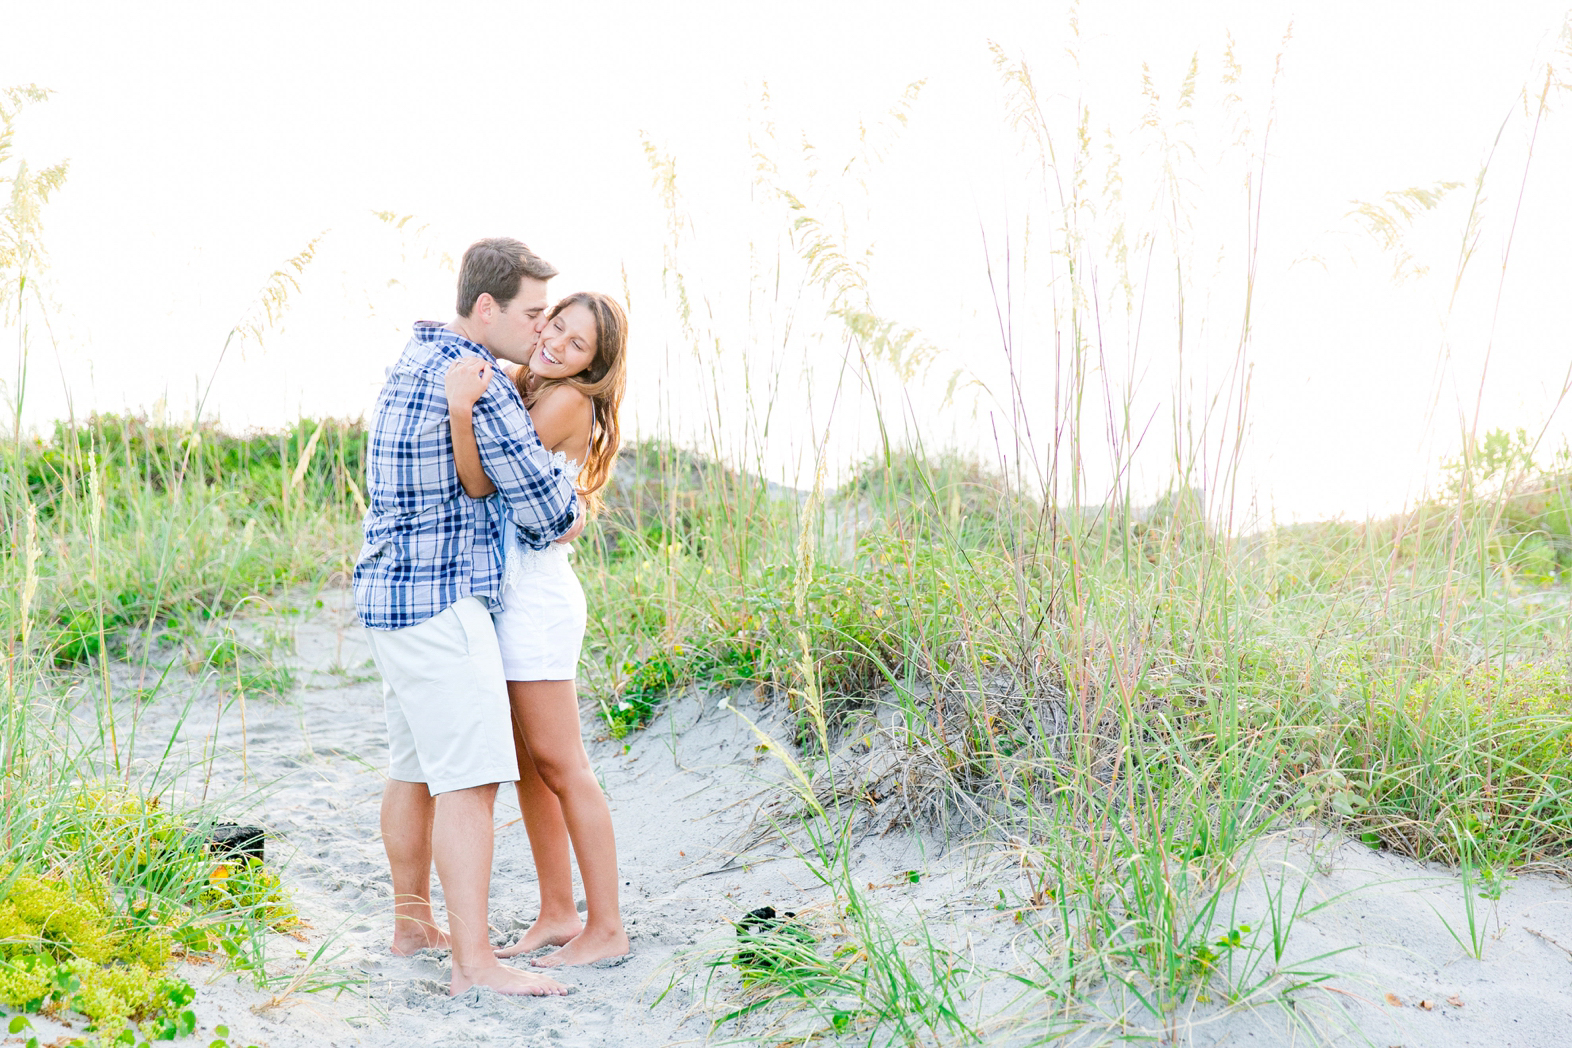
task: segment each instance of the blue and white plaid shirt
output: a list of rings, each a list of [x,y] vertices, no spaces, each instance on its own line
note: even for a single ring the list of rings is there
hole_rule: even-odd
[[[464,493],[454,461],[444,384],[449,365],[462,358],[478,356],[495,363],[491,352],[434,322],[420,322],[378,396],[368,451],[364,543],[354,571],[354,590],[360,623],[371,629],[401,629],[425,621],[465,596],[477,596],[494,609],[499,606],[503,567],[502,526],[509,511],[518,542],[541,549],[570,529],[579,510],[573,484],[542,446],[515,386],[497,374],[473,410],[473,423],[482,463],[499,493],[477,501]]]

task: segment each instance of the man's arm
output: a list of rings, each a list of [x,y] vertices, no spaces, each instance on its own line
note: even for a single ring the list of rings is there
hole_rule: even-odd
[[[495,383],[475,405],[471,415],[482,467],[511,509],[518,536],[528,545],[540,549],[582,527],[579,502],[569,477],[553,461],[538,439],[527,412],[512,390]]]

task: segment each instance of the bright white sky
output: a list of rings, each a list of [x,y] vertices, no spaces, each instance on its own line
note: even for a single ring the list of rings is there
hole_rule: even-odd
[[[1131,230],[1157,229],[1140,337],[1130,365],[1133,324],[1104,315],[1109,380],[1133,379],[1136,426],[1171,435],[1176,389],[1194,406],[1223,384],[1238,341],[1246,236],[1244,177],[1275,98],[1256,266],[1249,439],[1240,477],[1256,513],[1281,520],[1388,512],[1412,497],[1473,414],[1489,345],[1480,426],[1551,426],[1559,446],[1567,413],[1550,418],[1572,355],[1572,89],[1554,96],[1528,164],[1523,87],[1540,88],[1567,12],[1566,0],[1396,3],[1154,2],[1086,5],[1075,38],[1065,6],[1049,3],[555,3],[317,3],[7,4],[0,84],[38,83],[58,93],[24,118],[16,146],[35,166],[70,157],[69,182],[47,211],[49,326],[33,314],[27,417],[37,424],[74,410],[161,410],[184,417],[214,374],[209,410],[233,427],[366,412],[411,320],[450,316],[453,277],[439,262],[482,235],[519,235],[563,270],[555,289],[628,289],[635,326],[631,426],[697,436],[735,410],[742,376],[780,375],[766,468],[793,481],[840,370],[840,342],[825,324],[796,319],[789,339],[768,268],[787,243],[788,221],[754,184],[749,142],[771,121],[783,179],[826,215],[843,216],[852,243],[875,245],[869,286],[878,313],[918,329],[943,352],[909,399],[926,438],[988,448],[998,421],[972,390],[946,404],[941,388],[957,370],[1002,394],[1007,382],[987,273],[1009,274],[1018,369],[1043,432],[1052,382],[1047,258],[1056,217],[1031,179],[1033,157],[1014,128],[988,41],[1031,66],[1062,160],[1073,150],[1077,99],[1090,110],[1094,157],[1120,154]],[[1169,130],[1190,55],[1199,54],[1192,159],[1183,171],[1186,359],[1179,369],[1173,246],[1151,210],[1159,167],[1140,86],[1146,61]],[[1409,248],[1429,275],[1394,283],[1391,260],[1346,217],[1352,202],[1443,179],[1469,182],[1414,225]],[[686,226],[679,264],[720,348],[695,359],[675,325],[661,279],[668,224],[643,150],[644,137],[675,161]],[[323,234],[284,324],[215,365],[228,332],[251,313],[269,273]],[[873,125],[912,81],[926,80],[904,130],[860,183],[838,174],[862,120]],[[1447,311],[1473,181],[1506,119],[1487,183],[1480,237],[1455,307]],[[874,433],[869,400],[847,393],[829,430],[838,460],[869,450]],[[1227,32],[1245,72],[1237,88],[1254,137],[1231,153],[1220,73]],[[1135,476],[1151,492],[1167,483],[1166,436],[1152,436]],[[798,154],[805,138],[827,158],[811,180]],[[373,209],[417,216],[400,232],[371,217]],[[1502,256],[1523,193],[1504,282]],[[1088,441],[1102,440],[1100,416],[1087,418]],[[1105,255],[1100,294],[1117,282]]]

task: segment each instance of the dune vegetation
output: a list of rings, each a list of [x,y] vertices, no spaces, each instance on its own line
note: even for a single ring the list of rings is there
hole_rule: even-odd
[[[1511,454],[1474,486],[1382,522],[1306,526],[1232,538],[1210,526],[1185,490],[1144,509],[1073,512],[1040,503],[975,463],[905,451],[867,463],[836,492],[791,492],[669,445],[642,442],[624,450],[603,514],[577,556],[593,613],[583,682],[613,737],[643,728],[670,693],[693,686],[755,695],[795,711],[796,737],[783,742],[824,850],[877,806],[897,822],[1010,844],[1039,882],[1031,896],[1003,901],[1026,914],[1043,950],[1038,980],[1059,1001],[1112,979],[1162,1009],[1221,980],[1213,992],[1248,995],[1271,966],[1230,970],[1217,923],[1225,887],[1263,833],[1290,822],[1319,820],[1377,847],[1461,866],[1483,897],[1523,868],[1564,868],[1572,852],[1572,749],[1564,573],[1572,564],[1572,473]],[[175,769],[132,770],[126,758],[142,704],[161,700],[157,680],[133,699],[109,700],[112,663],[205,671],[237,697],[288,689],[262,653],[236,643],[223,622],[251,595],[343,584],[357,540],[363,430],[330,421],[251,439],[111,417],[12,447],[5,477],[8,668],[5,834],[5,1005],[79,1012],[109,1032],[129,1018],[151,1037],[190,1002],[158,976],[172,955],[219,950],[238,968],[262,967],[261,938],[293,917],[272,873],[208,856],[200,828],[218,818],[170,792]],[[840,966],[801,959],[751,982],[754,993],[799,993]],[[931,987],[867,1006],[883,1019],[943,1000]],[[845,743],[862,738],[862,763],[883,759],[882,786],[848,772]],[[866,963],[920,967],[919,985],[941,970],[868,942]],[[846,912],[856,913],[856,886],[843,876]]]
[[[1434,494],[1392,518],[1237,531],[1225,518],[1228,470],[1195,466],[1206,447],[1181,449],[1170,491],[1147,506],[1122,493],[1085,505],[1087,465],[1075,439],[1039,442],[1028,471],[891,438],[836,487],[784,488],[744,465],[672,440],[644,439],[624,449],[600,516],[576,554],[591,612],[581,686],[613,738],[644,729],[669,696],[690,687],[782,705],[793,713],[794,738],[761,738],[799,801],[791,835],[835,889],[845,946],[780,935],[693,962],[736,966],[746,975],[722,1022],[775,1006],[814,1010],[824,1033],[884,1031],[892,1044],[971,1039],[956,998],[958,960],[936,939],[894,935],[850,874],[848,840],[871,817],[1010,850],[1030,887],[998,892],[1032,942],[1033,968],[1016,976],[1048,1012],[1073,1025],[1086,996],[1117,988],[1158,1019],[1201,995],[1242,1001],[1293,982],[1278,966],[1304,897],[1280,896],[1266,924],[1246,925],[1228,908],[1229,886],[1269,831],[1306,822],[1333,828],[1372,847],[1458,867],[1471,898],[1488,899],[1524,869],[1566,870],[1572,857],[1572,637],[1566,577],[1572,566],[1572,462],[1524,432],[1470,438]],[[130,761],[143,705],[161,701],[170,675],[201,674],[235,700],[288,693],[290,676],[226,625],[254,597],[346,586],[359,541],[366,434],[360,422],[302,420],[284,432],[237,436],[205,422],[98,416],[61,422],[46,436],[23,433],[19,405],[0,463],[5,680],[0,857],[0,1004],[21,1018],[38,1011],[79,1018],[98,1042],[131,1044],[192,1034],[201,1004],[169,968],[181,956],[218,959],[267,986],[266,938],[297,920],[275,870],[211,852],[207,833],[227,812],[179,788],[192,771]],[[879,319],[806,193],[791,197],[793,261],[871,370],[921,349],[913,333]],[[1080,285],[1094,251],[1073,199],[1064,212],[1062,328],[1073,334],[1057,370],[1073,395],[1055,400],[1042,432],[1077,434],[1098,356]],[[21,308],[39,205],[65,175],[15,191],[0,269]],[[1016,117],[1031,135],[1047,136],[1026,69],[999,58]],[[1458,941],[1477,956],[1484,932],[1470,924]],[[120,686],[124,667],[138,667],[138,687]],[[10,94],[5,119],[31,97]]]

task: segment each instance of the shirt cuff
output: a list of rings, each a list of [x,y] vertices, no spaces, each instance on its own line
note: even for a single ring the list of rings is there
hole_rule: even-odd
[[[585,516],[586,510],[582,499],[575,492],[574,501],[574,516],[568,530],[562,534],[566,535],[578,526]],[[556,541],[558,542],[562,541],[560,536]]]

